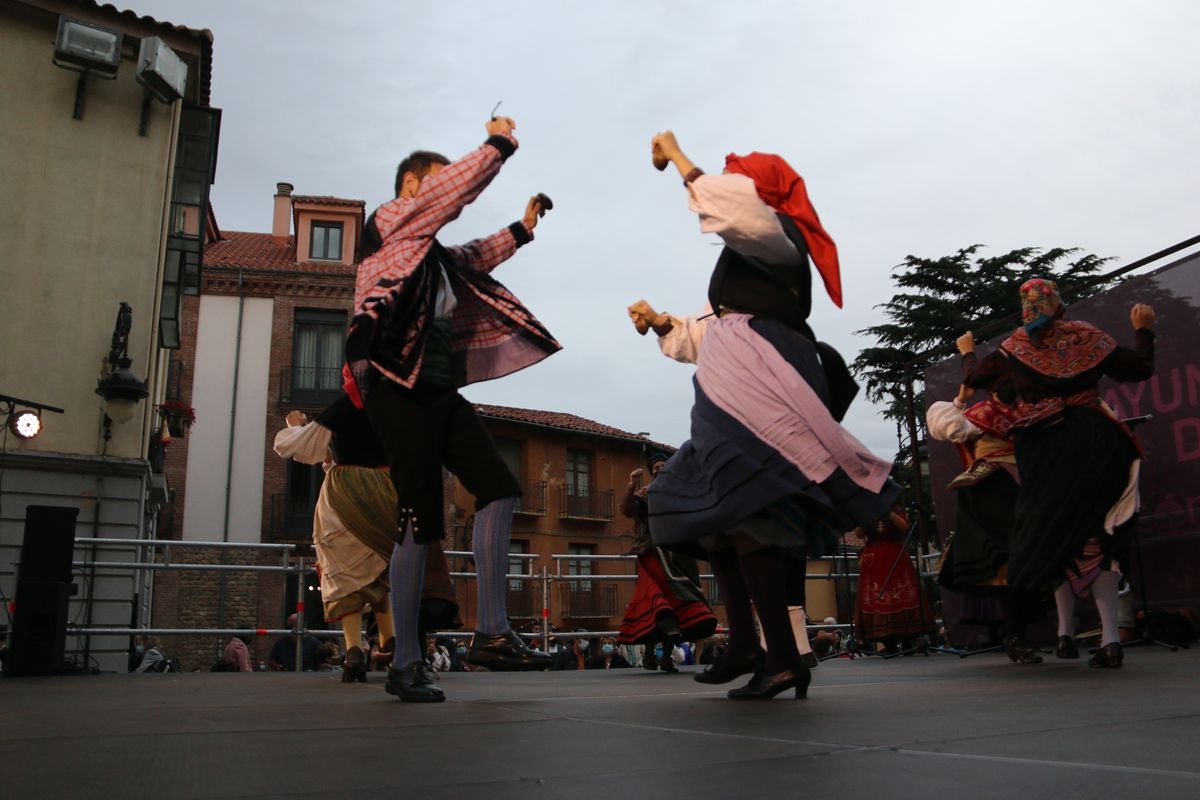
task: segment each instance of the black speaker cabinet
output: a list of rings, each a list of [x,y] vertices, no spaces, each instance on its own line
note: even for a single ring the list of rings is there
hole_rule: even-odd
[[[71,589],[71,564],[73,555],[75,522],[79,509],[70,507],[28,506],[18,572],[11,644],[6,663],[6,674],[16,676],[50,675],[61,670],[65,648],[66,625]]]

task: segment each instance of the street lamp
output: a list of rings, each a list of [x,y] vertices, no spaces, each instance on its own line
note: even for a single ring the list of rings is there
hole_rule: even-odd
[[[104,438],[107,442],[111,437],[111,423],[123,424],[134,416],[136,404],[148,396],[149,392],[145,381],[140,380],[131,370],[132,361],[128,356],[128,338],[132,325],[132,308],[128,303],[121,302],[116,320],[109,354],[107,358],[109,372],[98,381],[95,392],[104,399]]]

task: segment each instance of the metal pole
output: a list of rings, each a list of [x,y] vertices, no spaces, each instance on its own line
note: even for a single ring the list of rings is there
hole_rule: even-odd
[[[543,564],[541,571],[542,613],[543,652],[549,652],[550,601],[548,568]]]
[[[928,596],[921,568],[921,556],[928,552],[929,535],[927,513],[928,508],[920,462],[914,388],[915,376],[911,366],[905,369],[905,414],[909,437],[911,459],[913,498],[916,505],[917,518],[916,523],[919,536],[919,551],[917,561],[917,572],[919,597],[923,611],[925,601]],[[930,619],[930,633],[935,634],[934,620]],[[932,612],[932,599],[930,598],[931,617],[936,617]]]
[[[302,646],[303,642],[304,614],[305,583],[304,576],[304,556],[299,556],[297,564],[297,585],[296,620],[294,631],[296,645],[295,662],[295,669],[298,673],[303,671]]]

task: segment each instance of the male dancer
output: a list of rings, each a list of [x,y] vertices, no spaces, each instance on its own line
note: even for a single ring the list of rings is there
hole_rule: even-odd
[[[445,698],[426,670],[415,636],[427,543],[444,538],[442,467],[449,469],[475,497],[474,555],[479,581],[476,632],[467,661],[491,669],[548,669],[551,657],[527,647],[508,625],[505,579],[514,503],[522,491],[469,402],[456,389],[523,369],[562,348],[547,331],[489,272],[534,237],[532,231],[549,203],[540,195],[529,200],[523,218],[492,235],[450,248],[436,241],[435,235],[482,192],[517,148],[512,118],[500,117],[487,121],[485,143],[456,162],[430,151],[416,151],[398,165],[394,200],[380,206],[368,222],[357,276],[355,311],[347,339],[348,391],[359,395],[388,454],[391,478],[397,492],[399,539],[389,564],[397,642],[385,689],[405,702],[439,702]]]

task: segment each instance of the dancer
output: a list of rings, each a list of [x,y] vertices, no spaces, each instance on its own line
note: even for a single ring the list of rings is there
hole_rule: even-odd
[[[621,513],[634,521],[636,538],[630,553],[637,555],[638,574],[633,595],[627,605],[617,640],[619,644],[644,645],[643,666],[647,669],[659,669],[667,673],[678,673],[672,654],[674,647],[682,641],[706,639],[716,631],[717,621],[704,597],[695,560],[685,554],[668,552],[654,546],[650,536],[646,496],[648,486],[638,486],[644,470],[639,469],[632,472],[621,506]],[[654,453],[648,460],[650,484],[669,458],[663,453]],[[655,645],[662,643],[662,658],[654,656]]]
[[[1074,658],[1074,598],[1092,593],[1103,626],[1101,648],[1088,664],[1098,668],[1119,668],[1123,660],[1117,620],[1120,565],[1126,561],[1137,509],[1137,482],[1141,456],[1131,433],[1100,400],[1096,384],[1105,376],[1124,382],[1144,381],[1152,376],[1154,359],[1153,308],[1143,304],[1133,305],[1130,315],[1136,342],[1133,349],[1118,346],[1110,335],[1083,321],[1068,321],[1055,282],[1033,278],[1020,287],[1023,324],[986,358],[978,361],[970,332],[959,338],[967,386],[991,391],[1010,381],[1016,392],[1013,432],[1020,479],[1007,577],[1011,586],[1030,591],[1054,588],[1059,620],[1059,657]]]
[[[759,153],[726,157],[726,175],[706,175],[684,154],[670,131],[653,138],[651,155],[657,165],[673,164],[684,179],[691,210],[699,214],[702,232],[717,233],[726,242],[709,284],[709,301],[716,318],[686,320],[659,313],[642,300],[630,307],[630,316],[639,331],[654,330],[664,351],[681,360],[697,362],[691,437],[660,472],[647,495],[653,543],[668,549],[685,549],[710,561],[729,614],[731,641],[726,656],[695,679],[720,684],[753,671],[749,684],[728,693],[732,699],[767,699],[792,687],[803,698],[810,680],[810,670],[801,663],[787,606],[803,604],[806,551],[822,552],[833,545],[836,530],[874,522],[887,512],[900,489],[888,479],[890,464],[876,457],[838,424],[858,388],[834,349],[817,341],[807,323],[811,302],[810,253],[834,303],[842,305],[836,249],[808,200],[803,181],[781,157]],[[756,641],[753,619],[756,609],[767,641],[765,660]]]
[[[276,433],[274,448],[278,455],[308,464],[325,463],[326,469],[314,513],[313,533],[325,620],[342,622],[346,654],[342,672],[344,682],[365,681],[367,669],[366,649],[362,639],[362,616],[367,606],[373,610],[380,635],[380,649],[390,656],[395,642],[388,597],[388,563],[396,538],[394,520],[397,495],[387,476],[385,455],[364,411],[356,408],[344,393],[311,422],[298,410],[287,414],[288,427]],[[421,607],[421,630],[460,626],[457,602],[446,558],[439,544],[426,562]]]
[[[398,165],[394,199],[379,207],[367,223],[357,276],[354,317],[347,337],[348,389],[361,399],[385,448],[398,498],[397,525],[400,539],[389,562],[397,645],[386,688],[405,702],[438,702],[445,698],[426,670],[414,631],[427,544],[444,538],[442,468],[448,468],[475,497],[474,556],[478,574],[477,629],[466,660],[489,669],[547,669],[551,658],[527,646],[511,629],[507,618],[505,581],[513,510],[521,489],[473,408],[456,390],[468,384],[509,374],[539,361],[561,348],[548,332],[489,272],[533,238],[533,230],[550,202],[542,194],[529,200],[522,219],[489,236],[455,247],[444,247],[434,236],[482,192],[517,148],[510,117],[489,119],[485,144],[455,162],[431,151],[416,151]]]
[[[956,511],[953,532],[939,571],[939,584],[964,596],[962,617],[994,625],[996,604],[1000,606],[1004,629],[1002,640],[1010,660],[1020,663],[1040,663],[1042,659],[1024,637],[1028,624],[1041,617],[1041,595],[1007,585],[1007,567],[1019,481],[1011,429],[1013,414],[1010,403],[1016,398],[1010,385],[989,398],[967,406],[975,390],[963,385],[954,400],[932,402],[925,416],[930,437],[958,445],[966,467],[947,487],[956,493]]]
[[[856,625],[860,640],[883,644],[886,650],[894,646],[903,650],[908,639],[933,630],[933,615],[927,597],[922,593],[917,573],[904,546],[910,522],[898,504],[884,517],[871,526],[859,527],[855,532],[867,542],[859,554],[858,602],[856,609]]]

